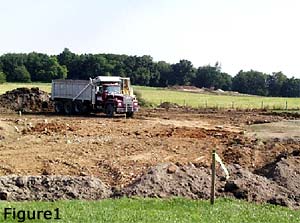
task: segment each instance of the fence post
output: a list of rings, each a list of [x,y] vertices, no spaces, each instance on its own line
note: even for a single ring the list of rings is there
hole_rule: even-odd
[[[261,109],[265,108],[264,107],[264,102],[262,100],[261,105]]]
[[[234,109],[234,101],[232,101],[232,109]]]
[[[286,110],[288,110],[288,103],[286,99],[285,111]]]
[[[211,205],[213,205],[215,201],[215,184],[216,168],[216,163],[215,165],[216,159],[215,154],[216,150],[214,149],[212,152],[212,161],[211,168],[212,172],[211,183],[211,194],[210,201]]]
[[[207,99],[205,102],[205,107],[206,109],[208,105],[207,104]]]

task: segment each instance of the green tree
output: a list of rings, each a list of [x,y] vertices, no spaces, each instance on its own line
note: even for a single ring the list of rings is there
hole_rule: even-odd
[[[180,60],[179,63],[178,63],[171,65],[172,69],[172,74],[169,79],[168,81],[170,85],[190,85],[192,80],[194,79],[195,73],[195,69],[190,61],[186,60]]]
[[[49,56],[45,54],[37,53],[33,52],[28,54],[27,59],[25,65],[31,75],[31,80],[34,81],[51,82],[52,79],[65,78],[66,78],[67,74],[67,72],[66,67],[59,64],[56,56]]]
[[[221,68],[217,62],[214,67],[209,65],[201,67],[198,68],[195,77],[193,81],[193,84],[198,87],[214,88],[218,89],[229,90],[231,89],[232,82],[232,78],[229,74],[222,72],[221,73]]]
[[[156,63],[156,68],[160,75],[159,82],[159,86],[164,87],[169,85],[169,80],[171,77],[172,73],[172,69],[170,64],[165,62],[166,61],[160,61]]]
[[[255,95],[260,95],[264,96],[268,94],[267,81],[267,75],[261,72],[256,71],[252,70],[248,71],[245,72],[241,70],[233,79],[232,86],[233,90],[243,93]]]
[[[288,97],[300,97],[300,79],[295,79],[294,77],[292,78],[286,79],[283,84],[281,90],[281,96]]]
[[[281,96],[281,90],[283,85],[286,81],[288,78],[281,72],[273,72],[273,74],[268,76],[267,80],[268,90],[270,96]]]
[[[150,72],[147,68],[141,67],[137,68],[133,73],[131,79],[132,77],[133,84],[140,85],[149,85],[150,77],[151,79]]]
[[[12,76],[13,74],[13,80],[16,82],[31,82],[30,74],[24,65],[20,66],[19,66],[15,68],[15,71],[14,69]]]
[[[6,82],[6,76],[4,72],[0,71],[0,84],[4,84],[2,83]]]
[[[27,59],[27,58],[26,54],[19,54],[13,53],[9,53],[1,56],[0,60],[1,60],[2,71],[6,74],[6,80],[10,82],[10,81],[12,82],[16,81],[14,73],[16,68],[20,66],[23,66]]]

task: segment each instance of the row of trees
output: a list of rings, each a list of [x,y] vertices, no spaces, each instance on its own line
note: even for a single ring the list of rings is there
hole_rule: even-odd
[[[58,61],[56,56],[50,56],[43,54],[34,52],[27,54],[5,54],[0,57],[0,71],[7,81],[12,82],[27,82],[36,81],[45,82],[49,82],[53,79],[62,78],[67,78],[67,67],[60,65]]]
[[[133,84],[137,85],[156,86],[162,87],[176,85],[192,85],[200,87],[212,88],[237,91],[243,93],[267,96],[275,96],[300,97],[300,79],[288,78],[281,72],[267,74],[257,71],[241,71],[234,77],[221,71],[221,66],[217,63],[214,66],[208,65],[195,68],[191,62],[187,60],[180,60],[178,63],[170,64],[163,61],[154,62],[151,56],[134,56],[110,54],[83,54],[79,55],[72,52],[68,49],[64,49],[64,51],[58,55],[54,56],[39,53],[19,54],[5,54],[0,57],[0,83],[5,81],[16,82],[27,82],[32,81],[49,82],[53,79],[61,78],[78,79],[86,79],[101,75],[126,76],[130,77]]]

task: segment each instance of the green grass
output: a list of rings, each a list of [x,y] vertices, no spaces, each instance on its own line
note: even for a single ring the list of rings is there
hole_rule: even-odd
[[[160,88],[147,87],[139,86],[134,86],[134,89],[140,92],[143,98],[151,104],[155,106],[159,105],[162,102],[169,102],[176,103],[180,105],[186,105],[194,107],[209,108],[224,108],[247,109],[256,109],[264,108],[268,109],[285,110],[287,104],[289,110],[300,110],[300,98],[293,98],[271,97],[247,96],[226,96],[222,95],[202,94],[192,93],[186,92],[182,92]],[[0,94],[2,94],[9,90],[19,87],[34,87],[36,86],[45,91],[50,92],[51,90],[51,83],[6,83],[1,85],[0,86]]]
[[[162,102],[169,102],[176,103],[180,105],[186,105],[194,107],[209,108],[222,108],[253,109],[257,108],[258,109],[262,108],[271,109],[286,109],[286,102],[289,109],[300,109],[300,98],[269,97],[249,96],[232,96],[222,95],[202,94],[186,92],[183,92],[158,88],[135,86],[135,90],[140,91],[144,99],[155,105],[158,105]]]
[[[25,222],[106,222],[110,223],[119,222],[129,222],[152,223],[184,222],[188,223],[195,222],[201,222],[205,223],[218,222],[231,223],[240,222],[262,222],[295,223],[300,223],[300,211],[295,211],[282,207],[270,205],[257,205],[238,200],[218,199],[214,206],[210,206],[209,201],[198,201],[183,199],[171,199],[167,200],[155,199],[128,199],[124,198],[119,200],[85,201],[70,201],[48,202],[0,202],[1,213],[0,222],[18,222],[16,220],[8,219],[4,221],[3,213],[3,209],[10,207],[19,210],[53,210],[58,207],[61,219],[58,221],[53,220],[27,221]]]

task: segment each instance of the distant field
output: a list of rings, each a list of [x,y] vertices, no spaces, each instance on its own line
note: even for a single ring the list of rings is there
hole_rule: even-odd
[[[161,199],[124,199],[95,201],[70,201],[48,202],[1,202],[0,207],[2,210],[9,207],[23,210],[53,210],[58,207],[60,220],[29,221],[36,222],[79,222],[92,223],[96,222],[111,223],[127,222],[152,223],[171,223],[175,222],[182,223],[190,223],[194,222],[209,223],[213,222],[236,223],[245,222],[250,223],[254,222],[265,223],[300,223],[300,211],[294,211],[283,207],[268,205],[257,205],[238,200],[218,199],[213,207],[207,201],[180,199],[161,200]],[[0,222],[19,222],[16,220],[8,219],[4,221],[3,213],[1,213]]]
[[[194,107],[209,108],[232,108],[245,109],[262,108],[282,110],[286,109],[286,104],[288,109],[293,109],[300,110],[300,98],[291,98],[269,97],[247,96],[228,96],[205,94],[192,93],[186,92],[182,92],[160,88],[138,86],[134,86],[134,89],[140,92],[145,100],[156,106],[163,102],[169,102],[176,103],[180,105],[186,105]],[[49,92],[51,91],[51,83],[6,83],[1,85],[0,86],[0,94],[2,94],[9,90],[19,87],[38,87],[43,90]]]
[[[281,110],[285,109],[287,104],[288,109],[300,109],[300,98],[288,98],[270,97],[248,96],[228,96],[205,94],[193,93],[170,90],[159,88],[137,86],[136,85],[135,89],[141,92],[143,98],[153,104],[158,105],[162,102],[169,102],[176,103],[180,105],[189,105],[187,106],[206,108],[204,107],[213,108],[235,108],[248,109],[258,108],[277,109]]]

